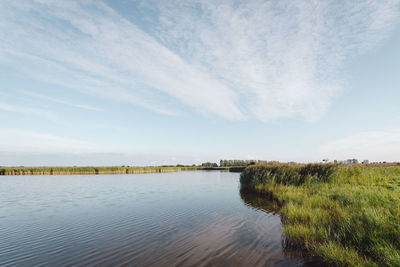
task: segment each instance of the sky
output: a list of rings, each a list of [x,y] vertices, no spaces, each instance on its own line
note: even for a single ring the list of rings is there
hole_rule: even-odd
[[[326,0],[228,0],[131,0],[78,1],[36,0],[1,0],[0,5],[0,157],[0,166],[131,165],[196,164],[207,161],[217,162],[221,159],[251,159],[308,162],[318,162],[325,158],[341,160],[352,158],[374,161],[400,161],[400,0],[358,0],[348,1]]]

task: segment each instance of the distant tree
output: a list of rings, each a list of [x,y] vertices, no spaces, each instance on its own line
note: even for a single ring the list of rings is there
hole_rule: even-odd
[[[255,164],[263,162],[267,162],[268,161],[256,160],[220,160],[220,165],[221,167],[234,166],[242,166],[255,165]]]
[[[204,167],[218,167],[218,164],[217,163],[205,162],[204,164],[203,162],[201,166]]]

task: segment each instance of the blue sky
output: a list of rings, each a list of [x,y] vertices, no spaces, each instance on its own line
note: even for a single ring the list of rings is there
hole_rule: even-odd
[[[400,0],[364,1],[238,1],[177,0],[157,1],[54,1],[50,0],[22,1],[3,0],[0,4],[0,152],[0,165],[131,165],[190,164],[227,158],[311,162],[324,158],[335,159],[355,158],[376,161],[400,161]]]

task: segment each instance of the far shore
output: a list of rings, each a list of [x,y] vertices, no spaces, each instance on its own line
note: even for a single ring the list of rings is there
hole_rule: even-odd
[[[85,174],[85,175],[108,174],[131,174],[154,173],[176,172],[183,171],[210,170],[221,170],[233,172],[241,172],[246,167],[240,166],[212,167],[196,166],[150,166],[142,167],[120,166],[110,166],[108,167],[104,166],[100,167],[86,166],[84,167],[73,166],[69,167],[0,167],[0,175],[80,175]]]

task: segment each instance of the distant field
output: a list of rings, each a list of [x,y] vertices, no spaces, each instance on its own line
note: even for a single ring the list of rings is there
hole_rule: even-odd
[[[277,201],[283,220],[284,232],[287,246],[303,248],[320,257],[329,265],[350,266],[400,266],[400,166],[351,165],[311,164],[307,165],[295,164],[260,164],[247,167],[241,176],[241,182],[242,190],[252,191],[262,194],[267,198]]]
[[[186,171],[201,170],[221,170],[238,171],[242,171],[245,167],[202,167],[195,166],[191,167],[0,167],[0,175],[63,175],[86,174],[130,174],[168,172]]]

